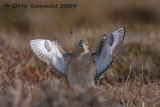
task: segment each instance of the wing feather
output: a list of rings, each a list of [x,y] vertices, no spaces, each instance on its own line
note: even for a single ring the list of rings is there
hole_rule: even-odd
[[[35,40],[31,40],[29,43],[30,46],[35,55],[41,60],[47,63],[52,69],[56,69],[57,73],[63,76],[67,75],[66,74],[66,70],[68,65],[69,58],[70,60],[70,55],[65,55],[67,54],[58,43],[55,39],[51,41],[52,40],[37,39]]]
[[[107,37],[105,34],[100,44],[100,48],[99,48],[98,52],[93,54],[94,55],[94,59],[96,64],[96,81],[112,64],[115,56],[122,44],[124,39],[125,33],[125,28],[121,28],[117,30],[108,35]]]
[[[38,39],[36,40],[31,40],[30,42],[30,46],[32,50],[39,59],[47,63],[49,63],[49,54],[44,46],[45,42],[45,40]],[[42,55],[47,57],[46,58],[42,57]]]

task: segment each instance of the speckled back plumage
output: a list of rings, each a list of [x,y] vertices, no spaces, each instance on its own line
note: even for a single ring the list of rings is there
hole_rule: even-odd
[[[96,83],[95,82],[96,68],[95,63],[93,57],[89,51],[88,53],[82,54],[84,53],[79,53],[73,56],[70,61],[67,74],[67,81],[68,81],[70,86],[77,85],[84,87],[88,86],[92,86]]]

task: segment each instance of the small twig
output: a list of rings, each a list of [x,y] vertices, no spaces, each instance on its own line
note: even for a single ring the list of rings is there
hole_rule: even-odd
[[[127,82],[128,84],[128,80],[132,69],[132,65],[130,65],[130,68],[129,73],[127,77]]]
[[[144,73],[143,70],[144,71],[143,58],[143,52],[142,54],[143,51],[141,47],[141,57],[142,69],[141,67],[142,71],[142,75],[141,74],[142,78],[141,76],[142,80],[142,107],[145,107],[144,98],[143,99],[144,95],[143,97],[144,93],[143,89],[144,91],[143,86],[143,82],[144,76],[143,78]]]
[[[114,88],[112,86],[107,83],[104,83],[110,88]]]

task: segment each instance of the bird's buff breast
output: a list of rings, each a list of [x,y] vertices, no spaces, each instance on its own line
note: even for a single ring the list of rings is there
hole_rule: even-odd
[[[96,71],[95,64],[91,55],[90,54],[87,54],[83,55],[78,55],[71,58],[68,68],[67,73],[67,79],[69,83],[70,86],[77,85],[82,86],[80,87],[93,86],[95,83],[94,82]]]

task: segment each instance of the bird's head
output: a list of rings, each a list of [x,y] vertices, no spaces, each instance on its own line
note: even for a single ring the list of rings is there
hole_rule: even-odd
[[[81,52],[89,52],[88,48],[88,44],[87,41],[83,40],[81,40],[79,41],[78,50],[76,51]]]

